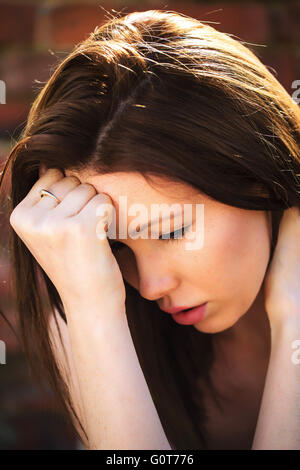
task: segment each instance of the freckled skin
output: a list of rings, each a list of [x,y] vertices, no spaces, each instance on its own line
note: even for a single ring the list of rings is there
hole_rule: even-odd
[[[194,326],[197,330],[207,333],[218,333],[232,327],[250,308],[261,289],[270,255],[271,229],[269,214],[263,211],[244,210],[215,201],[186,184],[173,182],[157,177],[153,179],[153,188],[139,173],[116,173],[104,175],[85,172],[76,173],[66,170],[66,176],[76,175],[82,183],[92,184],[97,191],[109,194],[115,204],[117,220],[119,220],[118,196],[127,196],[127,207],[138,202],[147,206],[149,216],[145,223],[151,220],[150,208],[152,203],[181,204],[182,208],[184,203],[197,203],[204,204],[204,246],[198,250],[185,250],[186,239],[178,240],[157,240],[149,238],[136,240],[129,238],[120,240],[125,246],[115,253],[123,275],[127,282],[137,289],[144,298],[157,302],[160,307],[186,306],[192,307],[208,301],[206,317]],[[170,224],[170,232],[184,225],[179,223]],[[135,217],[126,215],[128,225]],[[193,230],[195,230],[195,212],[193,212]],[[116,226],[118,235],[118,221]]]

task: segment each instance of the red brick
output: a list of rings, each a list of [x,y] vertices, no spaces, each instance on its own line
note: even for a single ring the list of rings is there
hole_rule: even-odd
[[[217,2],[199,5],[189,2],[177,2],[172,5],[172,9],[178,12],[192,17],[204,22],[206,22],[219,31],[233,34],[241,39],[245,41],[261,43],[267,41],[269,37],[269,23],[267,10],[265,6],[252,2],[239,4],[237,3],[231,3]],[[215,21],[220,24],[214,24]]]
[[[34,36],[36,6],[32,5],[14,4],[3,3],[0,7],[1,28],[0,29],[0,43],[12,45],[16,43],[23,44],[29,44],[33,42]]]
[[[296,64],[296,60],[293,54],[287,51],[285,52],[267,51],[264,56],[262,61],[269,69],[272,68],[271,72],[284,87],[288,92],[291,96],[294,90],[291,86],[293,81],[297,79]]]
[[[6,130],[14,129],[18,126],[25,124],[25,120],[27,117],[29,109],[29,104],[20,101],[12,102],[7,101],[7,104],[0,105],[0,131],[3,135]]]
[[[50,12],[50,30],[51,44],[56,45],[72,45],[84,39],[94,30],[97,25],[102,24],[105,20],[105,12],[100,7],[91,5],[75,5],[71,6],[61,6],[54,9]]]
[[[300,29],[299,25],[300,19],[300,5],[299,0],[295,1],[291,0],[283,4],[275,3],[270,10],[270,20],[272,33],[272,37],[277,41],[281,43],[299,43],[300,39]]]
[[[165,7],[159,6],[155,3],[139,4],[138,3],[127,7],[122,11],[120,16],[126,15],[132,11],[141,11],[152,9],[172,10],[187,15],[205,22],[220,23],[210,25],[221,31],[236,35],[245,41],[256,42],[263,42],[267,41],[269,34],[269,26],[267,10],[264,6],[252,2],[241,5],[234,3],[215,2],[212,4],[205,4],[199,5],[192,2],[173,2]],[[102,24],[108,20],[108,14],[99,7],[92,5],[74,5],[72,6],[62,6],[54,8],[50,11],[50,25],[51,39],[55,45],[71,45],[84,39],[97,25]],[[105,10],[110,11],[111,7],[105,4]]]
[[[0,77],[6,83],[7,103],[9,102],[11,97],[17,98],[26,96],[30,98],[37,94],[38,88],[42,86],[34,81],[37,80],[44,83],[50,76],[51,68],[54,63],[58,60],[57,57],[52,55],[48,52],[42,53],[43,52],[34,53],[34,51],[24,51],[19,52],[17,55],[15,51],[9,51],[5,54],[3,54],[0,66]]]

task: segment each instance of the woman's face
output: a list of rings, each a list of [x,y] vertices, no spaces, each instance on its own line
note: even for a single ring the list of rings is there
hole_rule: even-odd
[[[270,255],[271,231],[270,219],[267,212],[240,209],[217,202],[188,185],[169,181],[155,176],[151,187],[143,176],[137,173],[117,173],[102,175],[65,170],[66,176],[73,175],[77,176],[81,183],[91,183],[97,191],[107,193],[112,198],[116,211],[116,237],[111,243],[119,242],[112,249],[124,278],[132,286],[146,299],[157,302],[160,308],[165,309],[184,306],[191,308],[207,302],[204,318],[193,325],[197,330],[207,333],[216,333],[227,329],[234,325],[250,308],[262,286]],[[151,221],[151,204],[180,204],[183,215],[184,204],[189,204],[193,207],[191,231],[196,229],[196,204],[203,204],[204,212],[203,234],[204,238],[202,247],[194,250],[186,250],[186,237],[176,240],[151,238],[150,228],[144,232],[148,238],[134,238],[119,239],[119,216],[127,221],[127,228],[137,215],[128,215],[130,205],[140,203],[147,208],[148,216],[138,218],[141,225]],[[159,229],[159,236],[178,230],[184,226],[183,221],[175,217],[170,223],[170,230],[163,230],[161,221],[152,226]],[[127,213],[120,214],[124,207],[119,204],[119,196],[127,197]]]

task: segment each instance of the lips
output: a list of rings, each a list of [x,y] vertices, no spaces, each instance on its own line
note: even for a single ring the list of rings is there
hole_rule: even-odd
[[[173,320],[177,323],[183,325],[193,325],[200,322],[205,318],[207,311],[207,302],[203,304],[201,304],[201,305],[191,309],[177,313],[172,315]]]
[[[184,306],[169,308],[170,309],[165,309],[161,308],[161,310],[165,312],[170,314],[183,313],[187,312],[192,309],[198,307],[202,305],[204,305],[204,303],[202,304],[197,305],[194,307],[188,307]]]

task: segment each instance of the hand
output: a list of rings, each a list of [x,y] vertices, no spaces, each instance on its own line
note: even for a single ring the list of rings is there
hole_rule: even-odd
[[[105,233],[106,222],[109,212],[100,217],[96,212],[100,204],[108,204],[107,209],[113,209],[111,198],[105,194],[97,194],[96,189],[91,184],[81,184],[77,177],[65,177],[59,169],[49,169],[38,180],[23,200],[15,207],[10,216],[10,224],[38,262],[57,289],[65,308],[92,307],[103,307],[109,314],[112,310],[124,312],[125,306],[125,288],[119,266],[110,248],[106,235],[102,239],[97,235]],[[47,196],[41,198],[39,192],[42,188],[48,190],[60,199],[60,203]]]
[[[277,243],[275,248],[273,257],[264,282],[265,307],[269,318],[271,327],[280,326],[291,319],[300,322],[300,209],[296,207],[292,207],[284,211],[280,224]]]

